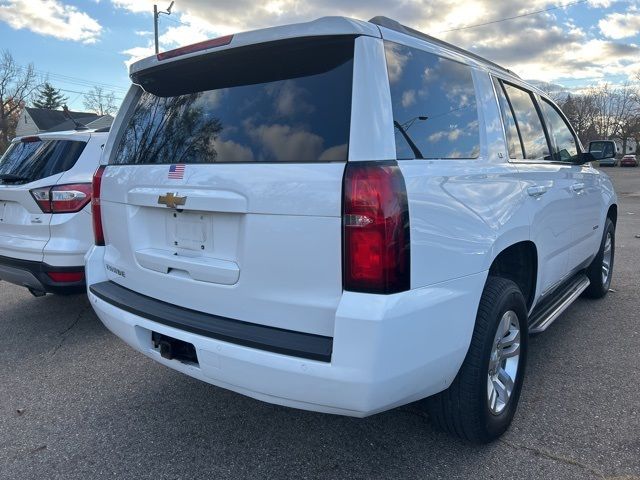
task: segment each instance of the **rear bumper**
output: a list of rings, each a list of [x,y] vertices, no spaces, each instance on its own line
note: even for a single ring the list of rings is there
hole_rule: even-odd
[[[428,287],[392,295],[371,295],[344,291],[336,313],[334,334],[328,359],[313,359],[303,353],[310,348],[292,337],[282,336],[277,341],[297,345],[299,352],[282,352],[272,347],[274,340],[268,333],[273,327],[247,323],[263,332],[257,336],[259,341],[251,346],[241,338],[247,331],[235,331],[224,339],[217,332],[197,331],[176,321],[170,306],[128,290],[132,295],[119,303],[104,293],[105,282],[109,284],[103,261],[104,247],[94,247],[87,255],[87,279],[89,299],[97,314],[106,327],[132,347],[158,362],[203,381],[267,402],[308,410],[362,417],[417,400],[441,391],[450,385],[465,357],[473,330],[478,303],[486,277],[486,272]],[[163,358],[152,342],[153,331],[194,345],[198,359],[198,365]],[[141,308],[140,297],[150,300],[157,309]],[[304,337],[308,334],[286,331]],[[219,317],[210,316],[213,324]]]
[[[55,282],[49,277],[48,273],[60,273],[85,271],[83,266],[65,267],[52,266],[43,262],[11,258],[9,257],[0,256],[0,279],[12,283],[39,291],[57,294],[70,294],[83,292],[85,288],[85,281],[73,282]]]

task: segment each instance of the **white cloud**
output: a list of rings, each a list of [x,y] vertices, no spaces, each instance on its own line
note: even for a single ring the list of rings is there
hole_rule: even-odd
[[[138,60],[154,55],[155,51],[152,45],[144,47],[133,47],[120,52],[124,55],[128,56],[128,59],[124,62],[128,66]]]
[[[640,11],[632,11],[634,12],[623,14],[617,13],[613,13],[600,20],[598,24],[602,32],[606,37],[614,39],[620,39],[630,37],[637,35],[640,30]]]
[[[4,21],[14,29],[27,29],[38,34],[50,36],[63,40],[71,40],[89,44],[94,43],[99,39],[103,27],[94,19],[74,6],[68,5],[56,0],[6,0],[0,7],[0,21]]]
[[[214,139],[212,143],[218,155],[219,162],[250,162],[254,161],[253,153],[250,148],[239,144],[230,140],[225,141],[220,139]]]
[[[408,107],[416,103],[416,91],[412,89],[403,92],[401,102],[403,107],[407,108]]]
[[[310,132],[293,129],[287,125],[272,124],[274,125],[262,125],[249,131],[249,134],[259,142],[265,150],[270,152],[278,161],[296,161],[301,159],[313,159],[318,158],[322,153],[323,139],[317,135]]]
[[[595,8],[607,8],[611,6],[612,2],[612,0],[588,0],[588,5]]]

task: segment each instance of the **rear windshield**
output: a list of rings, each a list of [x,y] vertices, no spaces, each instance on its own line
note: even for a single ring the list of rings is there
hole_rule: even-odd
[[[26,183],[62,173],[73,167],[87,144],[81,141],[59,140],[38,140],[25,142],[21,141],[12,143],[0,160],[0,184],[10,184]]]
[[[239,48],[196,59],[134,78],[143,88],[128,115],[110,163],[121,164],[227,163],[236,162],[308,162],[347,161],[350,124],[354,39],[342,37],[272,43],[252,48]]]

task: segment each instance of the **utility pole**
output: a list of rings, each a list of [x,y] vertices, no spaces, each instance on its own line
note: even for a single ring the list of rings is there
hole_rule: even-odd
[[[159,52],[159,48],[158,29],[158,17],[159,19],[158,9],[156,4],[155,3],[153,7],[154,9],[154,32],[155,46],[155,50],[156,56]]]
[[[158,28],[159,16],[162,14],[169,15],[171,14],[171,10],[174,4],[174,1],[172,1],[166,11],[158,11],[158,8],[156,4],[154,4],[154,27],[155,53],[158,54],[159,52],[159,37]]]

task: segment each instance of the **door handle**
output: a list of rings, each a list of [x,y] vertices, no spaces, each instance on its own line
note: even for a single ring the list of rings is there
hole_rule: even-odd
[[[571,190],[576,193],[579,193],[583,191],[585,187],[585,184],[583,183],[576,183],[570,186]]]
[[[527,192],[529,196],[535,197],[539,197],[545,194],[548,190],[549,189],[545,186],[541,185],[535,185],[537,186],[532,186],[527,188]]]

